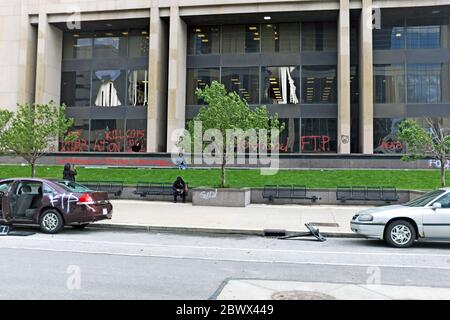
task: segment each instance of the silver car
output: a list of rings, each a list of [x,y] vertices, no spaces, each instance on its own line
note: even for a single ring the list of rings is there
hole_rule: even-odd
[[[450,240],[450,188],[435,190],[409,202],[402,205],[395,205],[370,209],[362,211],[353,217],[351,224],[352,231],[363,236],[370,238],[375,238],[383,240],[389,245],[394,247],[403,248],[409,247],[413,245],[415,241],[421,238],[441,240]]]

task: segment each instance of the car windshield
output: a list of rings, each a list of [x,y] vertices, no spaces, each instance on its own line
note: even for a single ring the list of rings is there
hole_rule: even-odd
[[[423,207],[439,196],[441,195],[446,191],[442,190],[436,190],[425,194],[403,205],[413,207]]]
[[[69,181],[57,181],[56,183],[61,186],[65,189],[71,192],[77,193],[92,192],[94,192],[92,190],[87,187],[75,182]]]

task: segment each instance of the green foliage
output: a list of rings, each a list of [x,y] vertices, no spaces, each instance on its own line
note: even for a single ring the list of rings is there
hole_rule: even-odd
[[[407,144],[407,154],[402,159],[406,161],[411,161],[426,157],[430,157],[439,160],[441,164],[441,184],[444,188],[446,184],[445,173],[445,165],[450,153],[450,136],[448,130],[441,127],[440,121],[427,118],[427,122],[429,131],[426,130],[421,126],[415,120],[407,119],[401,122],[399,126],[399,139]]]
[[[228,181],[226,187],[235,188],[261,188],[267,185],[305,185],[309,188],[321,189],[326,188],[335,188],[339,186],[357,186],[362,185],[374,187],[385,186],[392,186],[402,190],[432,190],[440,187],[438,170],[340,170],[280,170],[276,175],[270,176],[261,175],[258,169],[245,170],[235,169],[227,169]],[[191,169],[184,171],[176,169],[141,169],[119,168],[91,168],[77,167],[77,181],[124,181],[125,185],[134,188],[139,181],[150,181],[158,183],[172,183],[180,174],[191,188],[203,186],[217,188],[222,187],[219,185],[221,169]],[[30,172],[30,166],[12,165],[0,165],[0,177],[3,178],[25,176]],[[38,165],[35,170],[38,177],[54,179],[60,178],[64,166],[46,166]]]
[[[222,156],[222,186],[225,186],[224,168],[227,157],[226,142],[225,141],[227,130],[241,130],[245,132],[252,129],[256,131],[256,139],[260,141],[259,130],[267,130],[269,137],[272,130],[277,129],[281,132],[284,128],[284,124],[281,126],[277,115],[271,116],[265,106],[257,107],[254,111],[250,108],[246,100],[241,99],[239,95],[235,92],[227,92],[225,86],[214,80],[210,86],[207,86],[203,89],[197,89],[196,94],[198,97],[206,102],[207,106],[202,108],[194,119],[188,122],[187,129],[192,140],[182,139],[178,146],[186,150],[194,150],[193,145],[195,142],[195,134],[204,136],[205,132],[209,130],[217,130],[221,133],[223,140],[220,145],[222,150],[217,150]],[[202,126],[202,132],[194,132],[195,122],[201,122]],[[204,147],[206,143],[201,146]]]
[[[6,127],[7,123],[9,122],[13,115],[13,113],[7,110],[4,110],[0,109],[0,152],[1,154],[4,150],[4,148],[2,146],[2,141],[1,137],[2,137]]]
[[[439,160],[446,159],[450,151],[450,136],[446,130],[441,127],[439,121],[434,121],[431,119],[426,119],[430,129],[428,132],[414,120],[406,119],[399,124],[399,139],[407,144],[407,155],[403,158],[406,160],[414,160],[426,157],[426,156],[438,159]]]
[[[48,104],[43,105],[35,104],[29,104],[19,105],[16,113],[8,113],[2,111],[1,121],[5,121],[0,137],[0,145],[4,151],[23,157],[26,161],[32,165],[34,174],[34,165],[37,159],[38,159],[48,152],[50,144],[53,142],[57,143],[59,136],[65,141],[70,141],[76,138],[73,134],[65,135],[73,123],[73,119],[67,119],[65,115],[65,106],[57,106],[53,101]]]

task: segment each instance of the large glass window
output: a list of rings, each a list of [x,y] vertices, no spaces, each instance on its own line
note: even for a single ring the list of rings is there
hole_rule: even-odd
[[[337,152],[337,123],[336,119],[307,118],[303,118],[301,122],[301,151],[306,153]]]
[[[132,119],[127,119],[126,123],[125,146],[125,152],[146,152],[147,125],[147,119],[140,119],[136,120]]]
[[[442,102],[441,91],[442,64],[407,64],[407,99],[408,103],[438,103]]]
[[[122,56],[127,56],[127,40],[128,32],[102,32],[95,35],[94,44],[94,56],[97,58],[110,58]]]
[[[124,119],[112,119],[110,120],[91,120],[91,132],[90,136],[91,142],[91,151],[96,152],[124,152],[124,143],[125,139],[124,132]]]
[[[68,142],[60,141],[59,151],[64,152],[89,152],[89,120],[85,119],[75,119],[73,125],[69,131],[68,134],[75,133],[77,138],[73,141]]]
[[[222,68],[222,82],[225,86],[228,91],[233,91],[239,94],[240,97],[245,99],[249,104],[259,104],[259,67],[253,68]]]
[[[225,53],[232,54],[255,53],[260,51],[260,41],[261,37],[260,32],[260,28],[259,24],[252,24],[250,25],[226,25],[222,26],[222,52]]]
[[[389,118],[374,118],[374,153],[379,154],[399,154],[404,152],[404,146],[402,142],[398,140],[398,125],[404,118],[397,118],[393,119]]]
[[[149,35],[148,31],[144,30],[134,30],[130,32],[124,32],[121,34],[125,35],[129,35],[129,56],[132,57],[144,57],[149,55]]]
[[[265,24],[261,26],[261,32],[262,36],[261,40],[261,51],[269,53],[278,52],[290,52],[295,53],[300,51],[300,32],[298,23],[284,23],[280,24]]]
[[[100,107],[111,107],[120,106],[124,105],[125,97],[125,86],[126,72],[122,70],[100,70],[98,71],[94,71],[93,76],[93,81],[92,85],[93,91],[93,105]]]
[[[188,54],[191,55],[214,54],[220,54],[220,26],[196,26],[190,28],[189,33]]]
[[[407,49],[417,49],[440,48],[440,34],[441,26],[407,26]]]
[[[437,17],[431,18],[425,15],[424,17],[415,17],[406,19],[407,31],[407,48],[412,49],[418,49],[447,48],[448,46],[448,28],[449,22],[448,17],[443,18]]]
[[[187,97],[187,105],[203,105],[204,101],[196,96],[196,91],[198,88],[203,89],[208,85],[211,85],[212,81],[216,80],[220,82],[220,68],[203,68],[201,69],[187,69],[187,92],[186,90]]]
[[[308,22],[302,24],[302,51],[337,51],[337,27],[336,22]]]
[[[405,103],[405,71],[404,65],[374,65],[374,103]]]
[[[91,72],[73,71],[75,72],[63,72],[62,75],[61,98],[61,102],[70,107],[75,106],[90,106],[91,84]]]
[[[93,51],[93,35],[89,33],[80,33],[82,34],[74,33],[64,35],[64,40],[63,59],[91,59]]]
[[[299,104],[299,67],[293,66],[288,66],[284,67],[262,67],[262,99],[261,103],[268,104]]]
[[[337,103],[337,71],[335,66],[302,66],[302,103]]]
[[[148,93],[149,83],[148,74],[148,70],[131,70],[128,74],[128,104],[131,106],[148,106]]]
[[[300,144],[299,123],[300,123],[299,119],[293,118],[287,119],[280,119],[280,123],[284,123],[286,129],[280,133],[280,138],[279,153],[298,153],[300,150]]]
[[[380,29],[373,29],[373,48],[376,50],[403,49],[405,48],[406,32],[403,19],[392,20],[382,19],[382,24]]]

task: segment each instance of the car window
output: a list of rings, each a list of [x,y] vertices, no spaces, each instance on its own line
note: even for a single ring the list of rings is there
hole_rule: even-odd
[[[78,193],[91,192],[92,192],[92,190],[78,183],[70,181],[57,181],[56,183],[62,187],[66,190],[70,192]]]
[[[55,192],[51,187],[46,184],[43,184],[43,194],[51,194]]]
[[[423,207],[441,195],[446,192],[443,190],[436,190],[425,194],[416,199],[413,200],[403,205],[413,207]]]
[[[41,193],[42,191],[42,183],[38,182],[26,181],[22,181],[16,190],[16,194],[20,195],[21,194],[32,194],[36,195]]]
[[[447,194],[436,200],[435,202],[437,202],[441,204],[442,208],[450,208],[450,193],[448,194]]]
[[[0,185],[0,191],[4,193],[7,193],[12,184],[12,181],[8,181],[4,182],[1,182]]]

